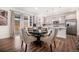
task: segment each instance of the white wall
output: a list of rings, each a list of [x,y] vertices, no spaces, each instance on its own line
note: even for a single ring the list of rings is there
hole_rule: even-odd
[[[0,39],[6,38],[10,37],[10,33],[9,29],[10,23],[10,18],[9,16],[7,20],[7,25],[3,26],[0,26]],[[3,7],[5,8],[1,7],[0,8],[1,9],[7,11],[8,11],[8,16],[10,15],[9,9],[11,8]]]
[[[8,11],[8,16],[7,23],[9,23],[5,26],[0,26],[0,39],[2,39],[10,37],[10,22],[11,18],[10,20],[11,12],[10,10],[17,11],[18,13],[18,10],[20,14],[21,13],[25,15],[31,15],[32,13],[24,11],[24,10],[17,8],[13,8],[15,7],[11,8],[13,7],[0,7],[0,9],[7,11]]]
[[[9,30],[9,26],[0,26],[0,39],[6,38],[10,37]]]

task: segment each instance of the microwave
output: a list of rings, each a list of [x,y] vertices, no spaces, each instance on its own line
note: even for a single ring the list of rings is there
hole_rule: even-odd
[[[53,21],[54,26],[55,25],[58,25],[59,23],[59,21]]]

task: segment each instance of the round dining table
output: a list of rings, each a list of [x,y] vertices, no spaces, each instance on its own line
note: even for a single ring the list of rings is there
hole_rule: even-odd
[[[41,47],[44,42],[40,40],[41,37],[45,37],[44,36],[45,33],[46,35],[47,31],[35,30],[37,31],[33,30],[35,31],[30,32],[32,31],[29,32],[31,35],[36,37],[37,39],[37,40],[33,42],[36,46],[40,46]]]

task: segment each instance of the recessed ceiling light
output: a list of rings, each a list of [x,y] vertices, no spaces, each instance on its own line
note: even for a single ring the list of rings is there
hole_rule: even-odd
[[[35,7],[35,11],[36,10],[39,8]]]

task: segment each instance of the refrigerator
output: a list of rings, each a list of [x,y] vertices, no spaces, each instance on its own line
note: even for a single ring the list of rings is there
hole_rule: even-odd
[[[66,25],[66,34],[69,35],[77,35],[77,20],[75,19],[69,19],[65,21]]]

